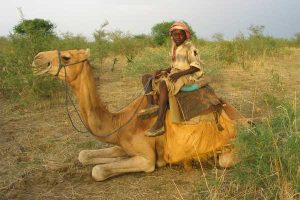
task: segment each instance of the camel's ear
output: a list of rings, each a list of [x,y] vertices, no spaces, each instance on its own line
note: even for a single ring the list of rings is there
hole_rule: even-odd
[[[88,47],[85,51],[87,58],[91,57],[90,56],[90,49]]]

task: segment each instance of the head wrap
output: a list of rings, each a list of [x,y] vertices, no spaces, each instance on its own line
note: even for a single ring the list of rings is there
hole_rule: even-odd
[[[184,23],[180,21],[178,21],[173,23],[169,30],[169,33],[171,36],[172,32],[172,31],[176,29],[185,31],[186,37],[186,39],[190,39],[191,38],[191,34],[189,29],[187,25]],[[172,40],[172,60],[174,63],[175,59],[175,52],[177,47],[173,39]]]
[[[176,22],[174,22],[170,28],[169,31],[170,36],[172,32],[172,31],[176,29],[180,30],[184,30],[186,35],[187,39],[190,39],[191,35],[190,31],[188,27],[185,23],[178,21]]]

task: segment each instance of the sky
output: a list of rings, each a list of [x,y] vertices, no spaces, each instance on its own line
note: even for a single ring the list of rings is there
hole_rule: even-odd
[[[292,38],[295,34],[300,32],[300,0],[153,0],[149,1],[141,0],[83,0],[79,1],[71,0],[8,0],[0,6],[0,36],[6,36],[12,31],[14,26],[20,22],[21,18],[18,8],[21,8],[25,19],[29,19],[40,18],[49,20],[56,25],[56,33],[63,33],[70,32],[76,35],[80,34],[89,38],[93,38],[93,32],[98,29],[106,21],[110,22],[106,29],[110,31],[114,31],[119,30],[133,34],[150,34],[153,26],[158,23],[176,20],[183,20],[190,24],[192,28],[198,37],[206,39],[210,38],[216,33],[222,33],[228,40],[241,33],[248,34],[250,25],[264,25],[265,29],[264,33],[275,37]]]

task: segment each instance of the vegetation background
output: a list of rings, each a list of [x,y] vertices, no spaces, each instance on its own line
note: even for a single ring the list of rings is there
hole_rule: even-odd
[[[258,25],[251,25],[248,33],[241,33],[231,40],[225,40],[222,33],[216,33],[211,40],[198,39],[191,26],[192,38],[193,42],[200,51],[200,57],[205,63],[205,72],[217,81],[223,80],[227,70],[241,72],[255,77],[258,69],[265,69],[261,79],[266,81],[258,82],[254,85],[243,85],[243,79],[231,86],[238,90],[255,91],[255,98],[251,100],[249,108],[244,111],[245,115],[252,116],[258,108],[262,110],[261,115],[254,120],[256,125],[249,129],[240,129],[238,137],[235,142],[240,150],[241,162],[229,171],[217,173],[217,168],[204,173],[205,182],[197,184],[196,188],[197,198],[204,199],[208,198],[213,199],[293,199],[300,198],[300,172],[299,87],[292,87],[284,83],[282,72],[268,68],[269,62],[299,55],[300,41],[300,33],[296,33],[294,38],[276,38],[264,34],[264,26]],[[124,76],[136,81],[142,74],[152,72],[157,69],[169,67],[170,59],[170,41],[168,33],[168,29],[173,22],[164,22],[153,25],[151,35],[134,35],[120,31],[109,32],[105,29],[109,22],[104,23],[93,33],[93,40],[88,40],[85,36],[68,33],[58,35],[55,31],[55,26],[52,22],[41,19],[23,20],[16,25],[9,36],[0,38],[0,97],[21,110],[29,107],[34,110],[48,109],[62,103],[63,93],[61,83],[49,77],[34,77],[30,68],[34,55],[41,51],[56,49],[62,50],[87,48],[91,49],[91,60],[96,70],[109,66],[112,75],[117,63],[125,60],[123,68]],[[293,68],[296,77],[300,76],[300,64]],[[8,188],[4,187],[0,196],[5,197]]]

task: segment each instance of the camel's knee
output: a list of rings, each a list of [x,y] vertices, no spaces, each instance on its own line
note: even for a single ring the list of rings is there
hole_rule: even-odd
[[[98,165],[98,166],[93,167],[92,172],[92,176],[95,181],[103,181],[109,177],[108,175],[108,171],[102,167]]]
[[[150,165],[146,166],[145,170],[143,171],[149,173],[154,171],[155,169],[155,164],[153,163]]]
[[[153,159],[149,159],[143,158],[143,161],[142,161],[140,166],[142,167],[142,171],[147,172],[153,172],[155,169],[155,160]]]
[[[79,154],[78,158],[79,162],[83,164],[83,165],[88,164],[88,158],[89,160],[88,154],[88,150],[82,150]]]

